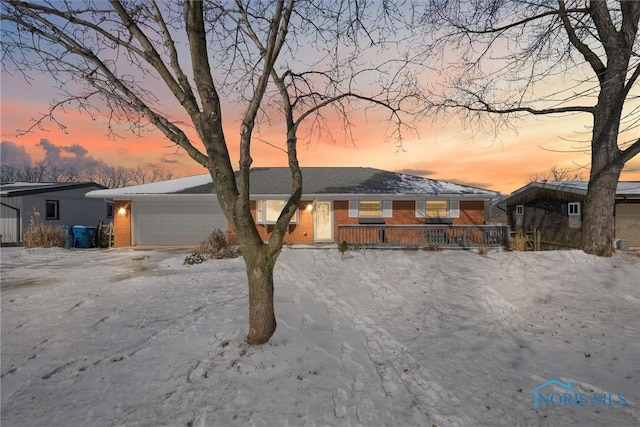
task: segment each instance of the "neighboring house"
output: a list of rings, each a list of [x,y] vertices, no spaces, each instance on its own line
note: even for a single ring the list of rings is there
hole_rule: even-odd
[[[297,212],[292,220],[284,244],[337,243],[339,226],[365,224],[411,225],[426,224],[457,225],[484,225],[484,202],[499,193],[473,187],[370,168],[346,167],[303,167],[303,195]],[[214,228],[228,229],[228,224],[215,196],[210,174],[206,174],[162,182],[110,190],[91,191],[87,196],[113,199],[115,208],[115,246],[158,245],[194,245],[204,240]],[[252,168],[250,195],[252,213],[263,238],[267,239],[289,195],[291,184],[290,172],[287,167]]]
[[[106,187],[91,182],[77,183],[38,183],[13,182],[0,184],[1,211],[0,224],[1,244],[22,242],[24,231],[28,228],[31,218],[36,211],[39,215],[39,220],[46,224],[67,225],[71,226],[76,225],[96,226],[99,220],[110,221],[113,215],[112,205],[103,199],[97,200],[92,200],[85,198],[85,194],[92,190],[105,189]]]
[[[509,217],[509,224],[512,230],[522,230],[530,232],[537,228],[540,232],[541,249],[560,249],[579,248],[584,203],[586,199],[588,182],[582,181],[571,182],[533,182],[513,192],[505,201]],[[640,248],[640,181],[622,181],[616,186],[614,220],[611,225],[615,238],[626,241],[631,248]]]

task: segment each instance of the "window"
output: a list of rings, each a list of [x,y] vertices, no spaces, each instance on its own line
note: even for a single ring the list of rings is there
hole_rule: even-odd
[[[425,216],[428,218],[444,218],[448,217],[447,212],[448,207],[448,203],[445,199],[445,201],[426,201],[426,207]]]
[[[57,200],[47,200],[46,203],[46,219],[49,220],[55,220],[59,219],[59,201]]]
[[[460,200],[419,200],[415,202],[415,216],[418,218],[436,219],[441,218],[460,218]]]
[[[114,214],[114,204],[112,203],[107,203],[106,209],[107,207],[107,212],[106,217],[109,218],[113,218]]]
[[[389,200],[383,201],[359,201],[353,200],[349,201],[348,210],[348,216],[355,218],[391,218],[393,213],[393,201]]]
[[[359,201],[359,217],[382,217],[382,201]]]
[[[517,205],[515,210],[515,214],[519,216],[522,216],[524,213],[524,205]]]
[[[579,216],[580,214],[580,203],[578,202],[568,203],[568,215],[571,216]]]
[[[263,223],[272,224],[276,222],[279,217],[282,210],[287,202],[284,200],[256,200],[256,223]],[[296,211],[291,220],[291,223],[296,223],[298,218],[298,211]]]

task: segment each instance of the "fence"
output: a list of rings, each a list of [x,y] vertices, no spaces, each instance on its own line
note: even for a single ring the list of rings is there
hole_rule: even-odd
[[[464,248],[485,246],[490,247],[507,245],[509,236],[509,226],[483,225],[338,225],[338,242],[346,241],[349,246],[379,248],[389,247],[410,248],[437,247],[442,248]]]

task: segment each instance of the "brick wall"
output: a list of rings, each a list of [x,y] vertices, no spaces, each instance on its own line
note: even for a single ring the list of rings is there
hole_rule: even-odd
[[[453,220],[453,225],[481,225],[485,223],[484,201],[460,201],[460,217]]]
[[[131,246],[131,201],[114,201],[114,247],[122,247]],[[126,208],[126,214],[124,215],[119,213],[120,208]]]
[[[310,200],[302,200],[298,212],[298,224],[289,224],[289,232],[285,235],[284,244],[314,244],[313,211],[306,210],[307,206],[313,202]],[[384,219],[387,225],[415,225],[424,224],[424,218],[416,218],[415,213],[415,201],[393,201],[393,217]],[[453,219],[453,225],[477,225],[484,224],[484,201],[460,201],[460,217]],[[349,218],[348,211],[349,202],[345,200],[333,201],[334,229],[334,238],[337,239],[338,225],[358,225],[358,218]],[[273,225],[257,224],[258,231],[263,240],[268,240],[270,234],[273,230]],[[251,209],[255,220],[255,211],[256,205],[255,201],[251,201]],[[230,239],[235,240],[231,228],[229,228]]]
[[[290,244],[294,243],[303,244],[312,244],[314,239],[313,232],[313,211],[305,209],[308,205],[314,202],[310,200],[301,200],[298,209],[298,219],[297,223],[291,223],[288,227],[288,231],[285,235],[284,240],[284,244]],[[257,224],[258,231],[263,240],[267,241],[274,228],[274,224]],[[251,201],[251,210],[255,220],[256,201]]]

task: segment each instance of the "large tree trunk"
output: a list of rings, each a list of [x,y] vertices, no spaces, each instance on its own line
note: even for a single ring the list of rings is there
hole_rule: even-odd
[[[583,219],[581,236],[582,240],[581,247],[584,252],[600,256],[610,256],[614,254],[613,241],[613,227],[616,189],[622,168],[621,166],[618,167],[605,167],[599,170],[594,175],[594,167],[592,167],[592,172],[583,213]]]
[[[587,253],[602,256],[610,256],[614,254],[613,241],[613,226],[616,188],[624,163],[623,154],[618,146],[618,135],[625,96],[625,75],[628,62],[621,53],[610,60],[606,71],[601,77],[601,89],[595,109],[592,139],[591,144],[591,165],[589,186],[585,203],[581,237],[581,249]]]
[[[249,331],[246,340],[248,344],[255,345],[266,343],[275,332],[276,328],[276,321],[274,307],[274,269],[277,256],[269,256],[265,245],[261,248],[255,248],[249,249],[250,253],[244,255],[248,278],[249,296]]]

